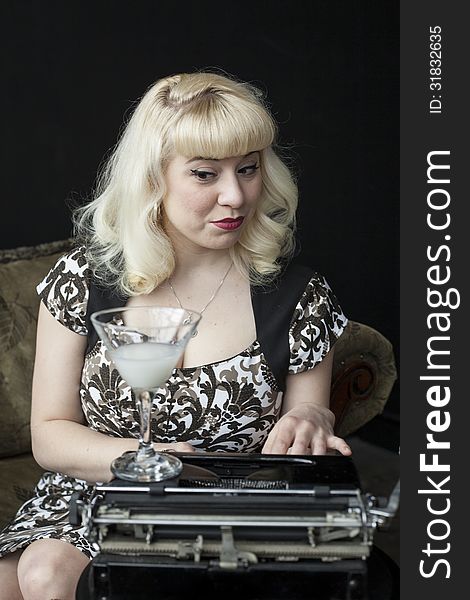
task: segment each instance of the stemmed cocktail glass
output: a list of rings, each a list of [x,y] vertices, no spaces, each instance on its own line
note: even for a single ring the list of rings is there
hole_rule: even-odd
[[[199,313],[182,308],[160,307],[143,307],[139,306],[108,309],[96,312],[91,315],[91,320],[110,357],[120,374],[133,389],[140,417],[140,433],[138,451],[127,452],[113,461],[110,469],[118,478],[133,481],[161,481],[178,475],[182,469],[182,462],[174,455],[156,452],[153,447],[151,437],[151,416],[152,400],[156,390],[164,385],[176,365],[201,317]]]

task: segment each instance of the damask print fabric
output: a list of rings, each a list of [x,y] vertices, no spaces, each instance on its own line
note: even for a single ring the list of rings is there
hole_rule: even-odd
[[[235,356],[222,361],[196,367],[175,369],[165,387],[158,390],[153,402],[151,427],[153,442],[169,443],[177,441],[189,442],[197,449],[215,451],[260,452],[272,427],[280,416],[282,395],[258,340]],[[0,555],[20,549],[37,539],[54,538],[70,542],[91,558],[99,549],[87,541],[81,528],[75,528],[67,523],[71,493],[78,490],[88,496],[93,488],[85,482],[57,473],[46,472],[40,480],[32,498],[21,507],[12,523],[0,533]],[[102,342],[98,340],[92,350],[86,354],[80,388],[81,405],[88,425],[93,430],[116,437],[139,437],[137,409],[130,388],[111,363]],[[327,283],[320,275],[314,274],[300,298],[293,315],[289,332],[290,356],[289,373],[296,373],[312,368],[323,359],[344,329],[347,321]],[[38,293],[52,315],[67,328],[81,335],[87,335],[86,319],[90,274],[83,248],[78,248],[63,256],[38,286]]]

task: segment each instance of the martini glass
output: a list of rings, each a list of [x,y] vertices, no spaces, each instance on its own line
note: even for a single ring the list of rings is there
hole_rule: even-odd
[[[139,307],[108,308],[91,314],[91,320],[110,357],[120,374],[132,388],[135,396],[140,419],[140,429],[139,444],[137,451],[126,452],[112,462],[111,469],[115,476],[123,480],[144,482],[160,481],[177,476],[182,471],[182,463],[175,455],[156,452],[152,444],[150,427],[152,402],[156,390],[164,385],[176,365],[201,317],[199,313],[182,308],[160,307]]]

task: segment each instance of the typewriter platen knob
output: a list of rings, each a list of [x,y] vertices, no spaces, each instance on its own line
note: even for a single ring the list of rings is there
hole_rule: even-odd
[[[373,526],[384,527],[389,525],[391,520],[396,514],[399,507],[400,493],[400,480],[398,480],[393,489],[388,499],[384,498],[377,498],[371,495],[366,495],[366,510],[368,515],[371,519]]]

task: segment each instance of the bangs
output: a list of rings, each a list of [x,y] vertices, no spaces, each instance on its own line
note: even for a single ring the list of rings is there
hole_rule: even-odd
[[[276,126],[270,115],[259,105],[237,99],[229,103],[220,96],[211,94],[199,98],[197,103],[181,115],[170,134],[172,147],[175,152],[187,157],[195,157],[221,159],[236,156],[243,156],[251,152],[264,149],[273,143],[276,133]]]

